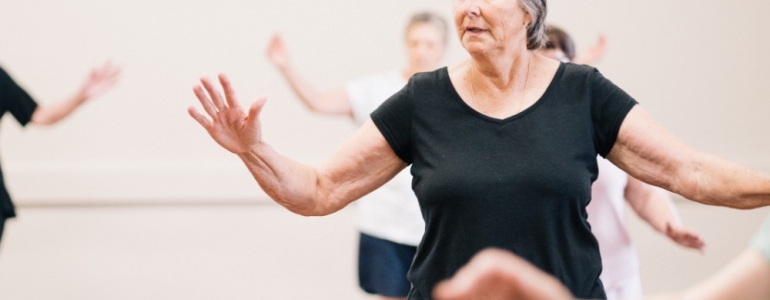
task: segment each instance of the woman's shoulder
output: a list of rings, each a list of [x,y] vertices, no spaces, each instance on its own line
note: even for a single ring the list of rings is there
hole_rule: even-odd
[[[443,67],[433,71],[427,72],[420,72],[413,75],[408,82],[407,88],[413,92],[418,91],[431,93],[437,90],[445,89],[451,86],[451,83],[449,79],[449,75],[447,71],[447,67]]]
[[[583,78],[591,76],[598,71],[595,67],[588,65],[579,64],[571,63],[564,63],[564,72],[566,76],[573,77]]]
[[[427,72],[419,72],[414,74],[409,80],[410,83],[431,83],[443,80],[443,79],[448,78],[447,67],[442,67],[435,70]]]

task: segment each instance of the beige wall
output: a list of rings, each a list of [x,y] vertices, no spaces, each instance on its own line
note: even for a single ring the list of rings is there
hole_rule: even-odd
[[[268,202],[235,158],[216,146],[184,111],[195,102],[190,89],[200,75],[230,74],[244,104],[263,94],[270,99],[264,111],[265,137],[281,152],[305,162],[319,163],[355,130],[348,121],[312,115],[297,102],[263,54],[271,33],[280,31],[287,40],[295,65],[318,85],[330,89],[362,75],[403,67],[402,27],[410,13],[427,7],[450,17],[451,1],[426,0],[368,1],[197,1],[161,0],[105,1],[89,0],[0,1],[0,63],[43,104],[57,101],[73,92],[90,67],[110,58],[125,68],[121,86],[55,128],[21,128],[7,115],[0,127],[2,164],[22,217],[10,223],[0,257],[0,291],[12,299],[219,299],[352,299],[361,296],[355,287],[354,213],[349,210],[327,219],[303,219],[270,205],[219,206],[215,203]],[[689,144],[769,173],[770,140],[767,136],[770,87],[765,70],[770,67],[768,21],[770,2],[741,0],[561,1],[551,0],[549,20],[570,30],[583,50],[601,33],[609,35],[610,49],[598,68],[639,100],[652,115]],[[684,220],[705,232],[710,247],[704,258],[680,250],[650,232],[643,224],[632,223],[634,235],[640,247],[645,285],[651,291],[678,289],[716,269],[739,251],[768,210],[745,212],[682,204]],[[200,202],[210,206],[39,208],[40,204],[183,203]],[[446,61],[453,64],[466,56],[453,37]]]
[[[204,200],[215,196],[243,200],[260,195],[235,158],[216,146],[186,114],[185,107],[196,103],[190,89],[200,75],[214,75],[221,70],[230,74],[244,104],[261,94],[270,97],[264,112],[265,136],[279,151],[304,162],[317,163],[332,152],[353,130],[348,121],[312,115],[297,102],[263,53],[272,32],[280,32],[286,37],[295,65],[318,85],[329,90],[361,75],[403,67],[402,27],[411,12],[428,7],[451,18],[451,1],[251,1],[225,1],[218,5],[202,1],[112,1],[80,0],[58,1],[2,1],[0,9],[9,13],[0,22],[0,62],[43,103],[55,102],[72,92],[90,67],[110,58],[126,69],[118,89],[82,109],[71,119],[54,128],[30,128],[23,131],[7,117],[2,127],[3,165],[18,201],[77,201]],[[768,96],[770,89],[764,70],[770,65],[770,57],[763,50],[770,46],[770,37],[762,31],[770,23],[765,17],[770,8],[767,1],[696,1],[551,1],[550,21],[570,29],[582,49],[590,45],[601,31],[609,36],[610,49],[599,67],[606,75],[637,98],[665,126],[695,147],[770,171],[770,139],[764,138],[763,130],[770,125]],[[454,64],[466,55],[453,37],[446,61]],[[44,181],[46,189],[37,188]]]
[[[22,208],[18,219],[9,221],[0,254],[0,299],[46,300],[51,299],[95,300],[131,300],[288,299],[336,300],[341,299],[370,299],[357,289],[355,209],[346,209],[332,216],[321,218],[305,218],[293,215],[274,204],[256,205],[165,207]],[[705,255],[681,249],[654,232],[637,218],[629,216],[630,232],[639,249],[643,286],[648,293],[680,290],[713,274],[748,246],[748,239],[770,212],[767,208],[754,211],[737,211],[686,203],[679,205],[684,221],[702,232],[707,242]]]

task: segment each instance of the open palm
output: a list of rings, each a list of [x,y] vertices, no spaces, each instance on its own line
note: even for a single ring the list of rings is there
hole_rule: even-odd
[[[261,141],[261,128],[258,116],[267,99],[259,98],[252,105],[247,114],[238,103],[229,79],[223,74],[219,74],[219,80],[224,91],[224,97],[208,78],[201,78],[201,85],[196,85],[193,90],[209,117],[200,113],[193,107],[188,108],[189,114],[206,129],[210,136],[222,147],[235,154],[242,154],[256,147]]]

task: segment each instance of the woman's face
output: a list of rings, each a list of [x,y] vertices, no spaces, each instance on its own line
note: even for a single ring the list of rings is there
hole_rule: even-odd
[[[443,56],[445,47],[443,33],[435,25],[427,23],[419,23],[411,26],[406,36],[406,45],[411,68],[420,72],[432,71],[438,67]]]
[[[524,11],[518,0],[454,0],[454,17],[457,33],[464,48],[471,54],[481,54],[496,50],[504,50],[508,48],[520,46],[526,48],[527,38],[527,30],[525,24],[532,22],[532,18]]]

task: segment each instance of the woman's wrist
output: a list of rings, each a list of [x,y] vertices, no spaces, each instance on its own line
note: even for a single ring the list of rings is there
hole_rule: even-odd
[[[72,98],[75,103],[80,104],[84,103],[90,99],[90,97],[87,92],[86,92],[83,90],[79,90]]]
[[[262,157],[269,151],[271,151],[271,147],[267,143],[263,142],[259,142],[253,145],[242,153],[236,153],[240,158],[245,161],[252,161],[256,158]]]

